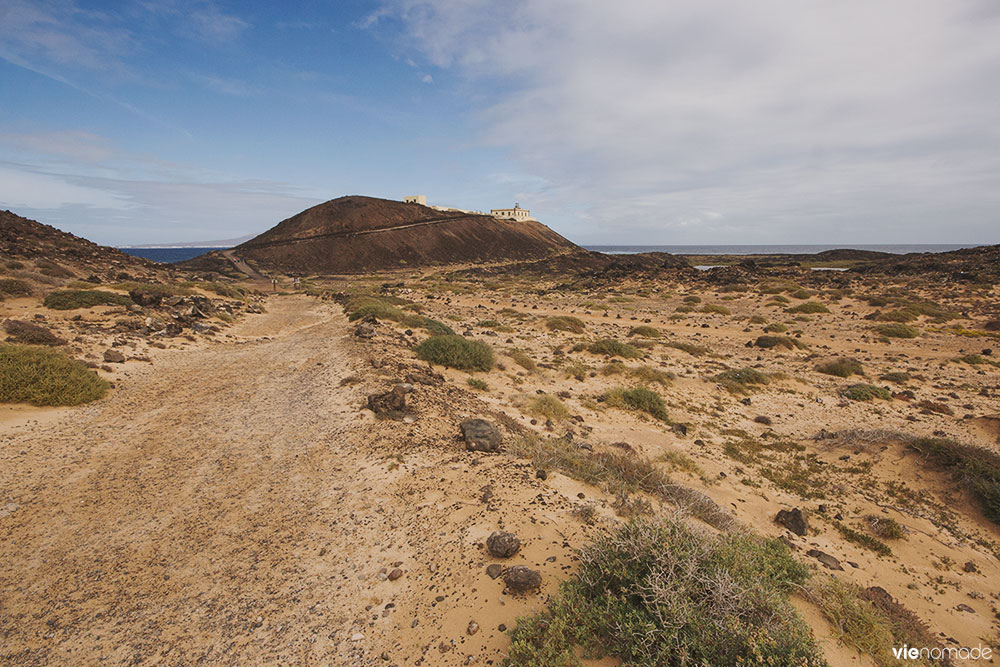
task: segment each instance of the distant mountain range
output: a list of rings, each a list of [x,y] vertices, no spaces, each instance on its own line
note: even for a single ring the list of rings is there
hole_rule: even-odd
[[[191,242],[185,242],[161,244],[147,244],[127,245],[117,246],[121,248],[204,248],[208,247],[213,248],[226,248],[236,246],[249,240],[255,238],[256,234],[249,234],[236,238],[228,239]]]

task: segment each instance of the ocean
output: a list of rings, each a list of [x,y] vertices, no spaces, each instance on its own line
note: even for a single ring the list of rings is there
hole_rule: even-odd
[[[125,253],[163,263],[174,263],[184,261],[208,252],[215,250],[223,250],[228,248],[210,247],[178,247],[176,248],[119,248]]]
[[[867,250],[899,254],[922,252],[942,252],[971,247],[983,244],[841,244],[837,245],[655,245],[589,245],[584,247],[589,250],[611,254],[631,254],[647,252],[661,252],[686,255],[749,255],[772,254],[815,254],[826,250],[841,249],[850,249]]]
[[[894,244],[890,245],[854,244],[842,244],[838,245],[606,245],[583,246],[589,250],[611,254],[630,254],[648,252],[664,252],[673,254],[696,255],[749,255],[772,254],[814,254],[827,250],[845,248],[878,251],[899,254],[918,252],[941,252],[970,247],[978,244]],[[122,252],[160,262],[171,263],[184,261],[213,250],[221,250],[227,248],[209,247],[180,247],[176,248],[121,248]]]

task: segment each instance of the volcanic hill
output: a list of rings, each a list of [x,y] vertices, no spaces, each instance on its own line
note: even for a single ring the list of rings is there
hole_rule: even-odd
[[[294,273],[348,274],[396,268],[457,263],[536,260],[579,249],[574,244],[542,224],[534,221],[502,222],[488,215],[436,210],[422,205],[361,196],[346,196],[317,205],[279,223],[271,229],[233,249],[233,254],[253,262],[262,269]],[[188,268],[213,270],[222,258],[220,253],[211,253],[184,263]]]
[[[34,260],[45,274],[56,276],[68,276],[72,273],[67,266],[78,272],[95,272],[115,278],[119,273],[126,273],[130,276],[145,275],[169,268],[148,260],[130,255],[115,248],[101,245],[50,226],[18,215],[8,210],[0,210],[0,258]]]

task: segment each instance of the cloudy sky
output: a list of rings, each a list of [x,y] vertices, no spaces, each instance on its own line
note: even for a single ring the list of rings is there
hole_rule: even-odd
[[[519,202],[571,240],[591,244],[894,243],[999,243],[1000,228],[1000,4],[994,0],[844,0],[834,1],[598,0],[315,0],[297,3],[146,0],[113,2],[2,0],[0,4],[0,206],[107,244],[131,244],[222,239],[260,231],[314,203],[349,193],[394,198],[423,192],[433,202],[481,210]]]

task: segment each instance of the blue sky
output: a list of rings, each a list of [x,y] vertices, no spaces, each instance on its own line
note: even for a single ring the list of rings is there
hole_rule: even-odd
[[[347,193],[395,198],[426,193],[430,202],[484,210],[518,201],[559,232],[580,243],[1000,243],[1000,10],[992,0],[874,0],[805,5],[791,0],[642,2],[411,0],[273,3],[182,0],[99,2],[4,0],[0,5],[0,206],[109,245],[208,240],[259,232],[308,206]]]

